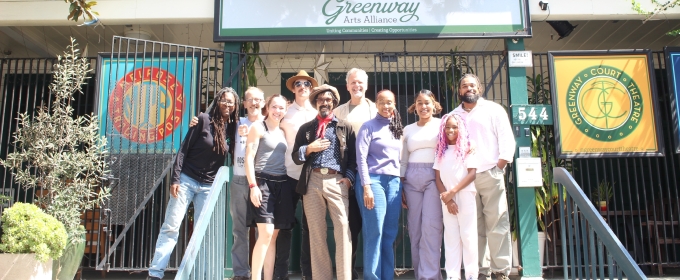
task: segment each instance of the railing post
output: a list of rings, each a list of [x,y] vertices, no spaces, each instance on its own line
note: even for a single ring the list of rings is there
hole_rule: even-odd
[[[535,188],[516,188],[518,228],[519,235],[520,255],[522,267],[521,275],[524,277],[542,277],[542,264],[539,263],[537,227],[537,223],[535,197]],[[510,105],[517,104],[528,104],[526,72],[526,68],[508,67],[510,101]],[[515,135],[517,147],[527,147],[531,146],[531,138],[524,135],[524,129],[530,127],[527,125],[519,125],[519,135]],[[506,50],[525,50],[523,39],[505,39]],[[516,125],[513,124],[513,131],[517,131]],[[514,168],[515,174],[514,174],[517,179],[517,168]],[[514,157],[518,156],[517,150]]]
[[[229,84],[239,93],[241,93],[240,86],[240,75],[235,75],[232,81],[227,81],[233,72],[240,71],[238,68],[240,58],[238,54],[241,50],[241,42],[226,42],[224,45],[224,56],[222,68],[223,70],[223,85]],[[231,249],[233,245],[233,221],[230,213],[229,200],[232,197],[228,195],[228,198],[226,206],[226,240],[224,277],[229,278],[233,277],[233,267],[231,255]],[[229,178],[233,178],[233,168],[230,168]]]
[[[241,48],[242,42],[225,42],[223,50],[225,51],[224,56],[222,68],[223,78],[222,86],[229,86],[236,90],[238,93],[242,93],[245,89],[241,90],[240,86],[246,86],[244,85],[240,85],[240,75],[233,76],[232,80],[228,81],[229,77],[232,76],[232,73],[240,71],[239,66]]]

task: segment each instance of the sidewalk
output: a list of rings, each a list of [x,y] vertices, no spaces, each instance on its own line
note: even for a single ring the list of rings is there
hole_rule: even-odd
[[[84,271],[82,279],[85,280],[107,280],[140,279],[145,279],[147,275],[147,271],[133,272],[135,273],[115,271],[108,272],[103,278],[101,271]],[[415,280],[415,276],[414,276],[412,271],[410,271],[405,274],[394,278],[401,280]],[[289,280],[301,280],[301,276],[298,272],[297,274],[292,274],[289,276]],[[174,279],[176,273],[172,272],[166,272],[164,279]],[[359,279],[364,279],[360,275]],[[225,280],[230,280],[229,278],[225,278]]]
[[[101,271],[84,271],[82,279],[85,280],[124,280],[131,279],[146,279],[147,271],[131,272],[110,271],[103,277]],[[665,280],[680,279],[680,270],[674,269],[669,269],[664,277],[653,276],[647,278],[649,279],[660,280]],[[394,278],[401,280],[415,280],[412,270],[405,274]],[[175,275],[175,272],[166,272],[164,279],[174,279]],[[299,274],[291,274],[288,280],[301,280],[301,275]],[[563,280],[563,277],[552,277],[543,279],[556,280]],[[515,277],[511,276],[510,279],[515,280],[522,279],[519,277]],[[228,277],[223,280],[230,280]],[[360,275],[359,279],[363,279]]]

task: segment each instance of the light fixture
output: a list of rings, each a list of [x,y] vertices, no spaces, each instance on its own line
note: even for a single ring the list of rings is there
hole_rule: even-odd
[[[139,29],[133,29],[131,30],[127,30],[124,32],[124,36],[126,37],[144,40],[148,40],[151,38],[151,34],[149,32]]]
[[[538,3],[541,10],[546,11],[548,8],[548,1],[541,1]]]
[[[557,39],[558,41],[570,35],[570,33],[579,25],[573,25],[567,21],[547,21],[547,23],[551,25],[551,26],[557,33],[560,37]]]

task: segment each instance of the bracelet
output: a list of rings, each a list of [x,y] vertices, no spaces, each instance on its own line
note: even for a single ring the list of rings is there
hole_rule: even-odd
[[[255,183],[253,183],[249,185],[249,188],[253,188],[257,186],[257,184]]]

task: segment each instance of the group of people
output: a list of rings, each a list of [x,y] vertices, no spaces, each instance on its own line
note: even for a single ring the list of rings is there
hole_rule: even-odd
[[[403,128],[394,93],[389,90],[378,91],[375,103],[365,97],[369,77],[364,70],[353,68],[347,72],[346,85],[351,100],[341,105],[338,90],[331,85],[320,85],[303,70],[287,80],[286,85],[296,96],[291,102],[278,93],[265,100],[263,91],[255,87],[248,88],[244,95],[245,117],[238,118],[239,97],[232,88],[226,88],[217,93],[209,111],[194,119],[175,161],[170,200],[149,273],[149,279],[161,279],[177,239],[181,220],[189,204],[193,201],[195,209],[201,209],[217,171],[231,154],[234,175],[230,183],[230,207],[233,223],[232,263],[235,279],[287,279],[292,230],[296,223],[295,208],[301,198],[303,206],[301,264],[303,279],[333,279],[333,263],[339,279],[358,279],[355,264],[359,233],[363,236],[363,279],[394,279],[394,243],[397,236],[401,207],[408,208],[408,230],[411,241],[412,262],[417,279],[442,279],[440,268],[441,243],[444,239],[446,279],[461,279],[461,261],[465,269],[465,279],[489,279],[492,272],[497,279],[507,279],[511,263],[510,228],[504,178],[505,166],[513,159],[515,143],[507,114],[500,105],[482,98],[482,85],[474,74],[466,74],[461,78],[458,90],[461,105],[440,119],[433,117],[443,110],[430,90],[421,90],[407,112],[419,115],[417,122]],[[332,220],[335,243],[335,263],[331,262],[327,241],[327,212]],[[248,229],[257,227],[257,240],[252,253],[252,270],[249,264]],[[201,211],[194,212],[196,221]]]

